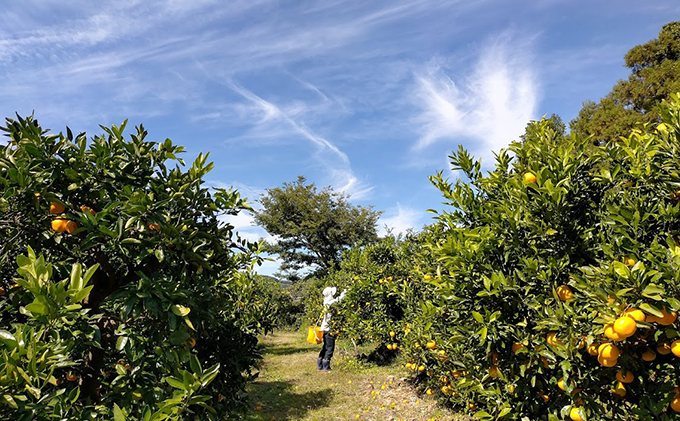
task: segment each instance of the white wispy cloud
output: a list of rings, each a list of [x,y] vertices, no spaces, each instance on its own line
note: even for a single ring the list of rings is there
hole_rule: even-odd
[[[379,227],[379,234],[385,236],[389,229],[393,235],[397,235],[401,233],[405,233],[410,229],[419,230],[424,224],[423,220],[427,213],[421,209],[419,209],[403,206],[398,203],[396,207],[387,210],[380,218],[378,223]]]
[[[349,195],[351,200],[358,201],[367,199],[375,188],[358,179],[350,169],[331,169],[330,172],[331,180],[331,184],[334,190]]]
[[[518,39],[507,32],[485,44],[476,65],[467,76],[450,76],[451,72],[446,66],[432,62],[416,75],[415,100],[422,109],[416,120],[423,132],[415,147],[418,151],[440,141],[476,142],[465,145],[484,157],[492,157],[491,151],[497,151],[522,134],[526,124],[534,116],[539,97],[538,79],[533,64],[530,41]]]
[[[261,112],[262,116],[258,123],[281,122],[289,126],[292,130],[296,132],[319,147],[330,151],[336,155],[345,164],[350,163],[347,155],[331,142],[317,134],[307,127],[304,122],[298,121],[294,119],[286,112],[273,103],[263,99],[249,90],[233,82],[228,82],[227,85],[233,90],[248,100],[258,108]]]

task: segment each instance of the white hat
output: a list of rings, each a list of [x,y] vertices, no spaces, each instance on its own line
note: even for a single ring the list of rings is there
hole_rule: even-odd
[[[337,288],[335,287],[326,287],[323,291],[322,293],[325,298],[329,298],[334,296],[336,294]]]

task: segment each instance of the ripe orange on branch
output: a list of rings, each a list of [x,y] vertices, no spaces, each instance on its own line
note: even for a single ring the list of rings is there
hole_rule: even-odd
[[[675,356],[680,357],[680,340],[677,340],[673,342],[670,347],[671,351]]]
[[[643,361],[645,361],[650,362],[655,360],[656,358],[656,353],[653,351],[649,349],[646,350],[646,351],[642,353],[641,357]]]
[[[546,340],[547,338],[547,343],[552,346],[562,345],[563,343],[562,341],[557,338],[557,336],[556,332],[551,332],[547,335]]]
[[[570,411],[570,419],[573,421],[582,421],[585,419],[581,416],[581,412],[580,408],[574,407],[572,407]]]
[[[620,396],[618,397],[623,397],[625,396],[627,392],[625,387],[623,383],[619,381],[617,381],[613,390],[612,391],[613,394]]]
[[[621,317],[614,322],[613,328],[616,333],[626,338],[633,335],[636,332],[637,328],[635,320],[631,317],[625,316]]]
[[[64,218],[57,218],[52,221],[51,222],[51,226],[54,231],[58,232],[62,232],[66,231],[66,227],[68,220]]]
[[[671,353],[671,345],[666,342],[662,342],[658,344],[657,343],[656,352],[662,355],[667,355]]]
[[[619,382],[624,383],[631,383],[633,382],[635,377],[634,376],[631,371],[626,371],[624,376],[623,371],[624,370],[619,370],[616,375],[616,378]]]
[[[616,341],[621,341],[625,339],[625,337],[616,332],[614,328],[614,324],[612,323],[608,323],[610,324],[605,325],[604,332],[605,336],[610,339]]]
[[[65,206],[60,203],[56,202],[52,202],[50,205],[50,213],[53,214],[60,214],[65,211]]]
[[[562,285],[557,287],[556,292],[561,301],[565,301],[572,300],[574,297],[572,290],[566,285]]]
[[[671,401],[670,406],[674,411],[680,413],[680,395],[676,395]]]
[[[640,310],[635,308],[631,308],[624,311],[623,315],[631,318],[635,320],[636,321],[644,322],[646,318],[645,313]]]
[[[525,183],[532,184],[536,183],[537,179],[535,175],[534,174],[530,172],[526,172],[523,176]]]
[[[610,343],[599,345],[598,350],[598,355],[603,358],[610,359],[618,359],[620,355],[620,351],[615,345]]]

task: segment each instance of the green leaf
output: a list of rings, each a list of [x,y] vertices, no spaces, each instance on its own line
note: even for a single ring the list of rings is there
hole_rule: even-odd
[[[119,336],[116,342],[116,350],[120,352],[124,349],[128,341],[128,337],[126,336]]]
[[[26,384],[25,387],[26,390],[38,400],[40,399],[41,393],[40,389],[39,389],[28,384]]]
[[[190,313],[191,309],[188,307],[183,306],[179,304],[175,304],[171,306],[171,311],[176,315],[182,317],[186,316]]]
[[[650,284],[642,291],[642,295],[649,298],[656,300],[661,300],[665,294],[665,289],[655,284]]]
[[[125,415],[117,404],[114,403],[113,414],[114,412],[114,421],[125,421],[126,419]]]
[[[651,314],[657,317],[662,318],[664,317],[663,313],[656,307],[647,303],[644,303],[639,306],[641,310],[649,314]]]
[[[206,370],[203,376],[201,379],[201,384],[204,388],[205,387],[214,380],[219,373],[220,365],[219,363]]]
[[[72,298],[72,302],[77,303],[81,301],[87,297],[94,286],[89,286],[83,289],[82,289],[75,294],[74,294]]]
[[[88,284],[89,281],[99,266],[99,264],[95,264],[89,268],[88,269],[83,277],[83,281],[82,285],[84,286]]]
[[[617,261],[613,262],[613,268],[616,273],[620,276],[624,278],[629,278],[630,276],[630,271],[628,267],[622,263]]]
[[[81,279],[82,271],[82,266],[78,263],[73,264],[71,272],[69,289],[74,290],[78,290],[82,289],[82,277]]]
[[[15,409],[19,408],[16,402],[12,396],[8,394],[4,394],[6,395],[3,395],[3,400],[6,401],[9,406]]]
[[[667,301],[668,303],[671,307],[673,311],[675,311],[680,310],[680,300],[679,300],[675,298],[668,298]]]
[[[203,375],[203,371],[200,362],[196,356],[196,355],[192,354],[190,360],[190,365],[193,371],[200,377]]]
[[[26,310],[33,314],[34,315],[43,315],[47,313],[47,309],[44,304],[43,304],[39,302],[35,301],[25,306]]]
[[[499,412],[498,416],[499,418],[503,417],[509,413],[511,412],[512,408],[508,407],[506,407]]]
[[[487,327],[484,327],[478,332],[480,336],[480,345],[482,345],[485,343],[487,336],[488,331]]]
[[[169,385],[175,388],[182,390],[187,390],[187,386],[180,380],[173,377],[168,377],[164,379]]]
[[[474,319],[480,323],[484,323],[484,321],[483,316],[479,313],[475,311],[473,311],[472,314]]]
[[[159,262],[163,262],[164,258],[164,254],[163,250],[160,249],[156,249],[154,252],[155,255]]]
[[[18,342],[14,336],[9,332],[5,330],[0,329],[0,341],[4,344],[11,350],[15,349],[18,345]]]
[[[190,329],[194,331],[196,330],[188,317],[184,317],[183,319],[185,323]]]

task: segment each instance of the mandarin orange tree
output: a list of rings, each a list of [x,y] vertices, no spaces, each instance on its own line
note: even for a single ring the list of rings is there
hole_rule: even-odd
[[[373,244],[354,248],[344,253],[339,270],[330,273],[325,281],[327,285],[333,285],[347,290],[346,298],[331,309],[334,313],[331,328],[351,340],[355,345],[370,343],[375,345],[375,351],[372,356],[378,361],[384,361],[396,356],[402,342],[409,329],[407,320],[410,314],[418,310],[427,286],[418,274],[416,263],[427,261],[426,253],[420,248],[424,238],[431,234],[428,229],[419,234],[410,233],[403,238],[387,237]],[[319,301],[309,315],[318,317],[320,306]]]
[[[566,138],[552,129],[546,121],[532,123],[531,135],[497,154],[495,168],[483,175],[481,165],[462,148],[451,156],[452,166],[466,176],[451,184],[439,173],[431,181],[442,191],[451,209],[438,214],[438,223],[445,232],[425,246],[433,250],[441,277],[428,280],[437,292],[423,302],[403,347],[409,367],[422,367],[413,379],[426,391],[458,409],[467,411],[482,419],[548,420],[676,420],[680,409],[680,358],[676,314],[680,306],[680,247],[677,242],[680,231],[680,97],[663,106],[663,124],[644,125],[621,140],[593,149],[590,139]]]
[[[255,286],[247,271],[257,260],[258,245],[241,240],[220,217],[237,213],[248,205],[235,191],[207,188],[203,179],[213,166],[202,153],[186,171],[184,161],[176,156],[184,150],[168,140],[158,143],[145,140],[147,133],[141,126],[126,139],[122,127],[102,128],[106,134],[88,140],[85,134],[50,134],[32,117],[6,121],[7,144],[0,145],[0,288],[0,319],[0,413],[3,419],[30,420],[65,419],[222,419],[243,405],[245,384],[258,358],[256,334],[262,329],[266,308],[250,304]]]

